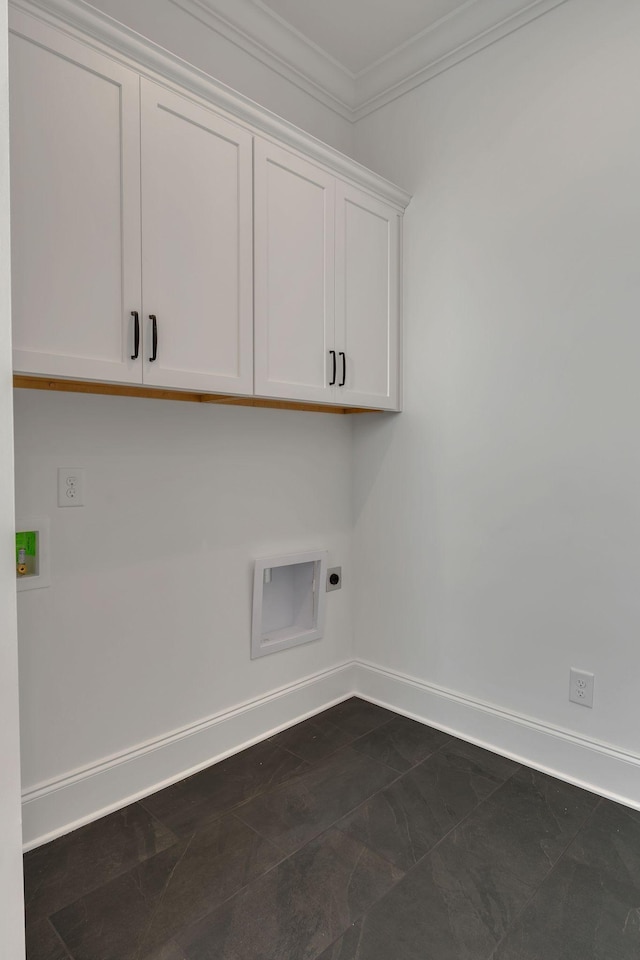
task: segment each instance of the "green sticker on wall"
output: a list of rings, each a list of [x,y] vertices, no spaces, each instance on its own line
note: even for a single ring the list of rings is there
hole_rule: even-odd
[[[16,562],[18,562],[18,555],[20,550],[23,548],[27,556],[35,557],[36,555],[37,531],[20,531],[16,533]]]

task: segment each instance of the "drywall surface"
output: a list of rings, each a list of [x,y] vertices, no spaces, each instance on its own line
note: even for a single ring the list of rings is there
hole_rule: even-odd
[[[399,417],[359,420],[355,425],[355,490],[356,652],[361,659],[640,755],[636,664],[640,621],[640,444],[637,437],[640,402],[640,244],[640,122],[638,117],[640,6],[635,0],[569,2],[356,124],[356,157],[414,193],[404,221],[405,276],[404,411]],[[571,666],[596,674],[593,710],[568,702]]]
[[[206,15],[201,20],[168,0],[91,0],[93,6],[204,71],[208,74],[327,143],[349,155],[353,153],[353,128],[350,122],[286,78],[277,73],[207,25]]]
[[[0,575],[0,944],[0,952],[10,960],[19,960],[24,957],[21,857],[20,781],[17,656],[14,552],[13,451],[10,291],[9,220],[9,136],[7,70],[7,0],[0,0]]]
[[[26,790],[242,704],[350,659],[352,632],[349,587],[328,597],[324,639],[250,661],[251,605],[254,558],[325,548],[331,562],[350,570],[351,512],[351,418],[321,414],[212,406],[166,401],[15,391],[17,515],[50,519],[51,587],[23,592],[18,597],[22,731],[23,786]],[[80,467],[85,469],[85,507],[57,507],[57,467]]]

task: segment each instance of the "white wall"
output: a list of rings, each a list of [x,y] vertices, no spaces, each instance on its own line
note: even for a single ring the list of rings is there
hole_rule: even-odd
[[[350,566],[351,427],[348,417],[126,398],[15,392],[17,515],[51,519],[51,587],[18,594],[24,789],[54,778],[236,706],[349,659],[352,631],[348,588],[329,597],[325,636],[321,640],[254,661],[249,660],[253,559],[314,548],[328,549],[330,562]],[[86,472],[86,506],[77,508],[57,508],[57,467],[83,467]]]
[[[15,400],[17,516],[51,519],[51,588],[20,593],[18,603],[25,842],[29,845],[85,819],[234,748],[349,690],[345,673],[281,698],[277,707],[268,699],[272,692],[334,668],[351,657],[352,625],[348,578],[351,538],[351,426],[348,417],[129,399],[17,392]],[[94,6],[295,124],[345,152],[353,148],[353,125],[167,0],[96,0]],[[252,561],[256,557],[316,548],[328,549],[330,562],[345,566],[345,588],[328,602],[325,638],[320,641],[253,662],[249,660]],[[57,466],[86,468],[87,507],[63,511],[56,504]],[[227,726],[215,722],[183,739],[180,731],[230,710]],[[248,710],[240,722],[232,712],[249,701],[266,697],[262,707]],[[176,735],[159,750],[148,751],[149,742]],[[144,745],[137,764],[120,760]]]
[[[360,657],[427,682],[640,755],[636,667],[640,619],[640,448],[638,440],[640,329],[640,125],[638,121],[640,6],[635,0],[569,2],[358,123],[356,133],[357,157],[415,194],[405,217],[405,412],[397,418],[360,419],[355,427],[355,569],[358,573],[356,647]],[[568,703],[569,666],[595,672],[594,710]],[[636,773],[634,801],[640,804],[640,778]]]
[[[292,123],[345,153],[351,154],[353,150],[353,127],[350,122],[294,84],[278,74],[201,21],[167,0],[91,0],[93,6],[175,54]]]
[[[635,55],[640,13],[634,0],[570,2],[358,123],[355,133],[358,159],[415,193],[405,219],[405,412],[399,417],[346,417],[18,391],[16,397],[17,513],[51,519],[52,587],[19,596],[24,787],[37,801],[38,790],[111,756],[342,662],[351,653],[353,573],[357,581],[356,630],[359,657],[442,689],[638,754],[634,666],[640,607],[634,574],[640,567],[639,453],[637,448],[638,254],[640,133],[635,117],[640,58]],[[329,549],[329,562],[345,565],[345,590],[329,597],[325,640],[251,663],[248,657],[252,557],[315,547]],[[349,125],[299,91],[201,28],[194,28],[169,1],[100,0],[98,6],[313,133],[348,151]],[[56,507],[56,467],[81,466],[87,470],[87,506],[74,511]],[[570,665],[596,672],[596,703],[592,712],[566,702]],[[473,739],[479,732],[460,712],[457,730]],[[515,752],[497,730],[491,744]]]
[[[2,954],[9,960],[20,960],[24,955],[23,910],[22,899],[19,742],[18,737],[18,699],[14,553],[13,456],[12,392],[10,334],[9,183],[7,60],[7,0],[0,0],[0,426],[0,932]]]

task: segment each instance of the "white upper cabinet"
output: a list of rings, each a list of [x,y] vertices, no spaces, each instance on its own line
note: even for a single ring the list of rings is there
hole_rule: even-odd
[[[29,22],[28,35],[11,34],[11,105],[14,370],[23,373],[134,383],[207,392],[253,393],[252,136],[247,130],[127,69],[78,42],[40,24]]]
[[[399,408],[399,335],[400,217],[396,209],[342,182],[338,182],[336,190],[336,343],[339,347],[338,364],[338,390],[341,401],[348,405],[395,409]]]
[[[318,402],[331,401],[329,351],[334,345],[334,241],[335,179],[324,170],[270,143],[255,139],[255,225],[255,391],[258,395]]]
[[[214,392],[253,393],[252,174],[252,135],[211,111],[143,78],[141,84],[142,176],[142,258],[144,335],[143,382],[150,385]]]
[[[29,38],[14,33],[10,36],[11,184],[14,367],[18,372],[127,382],[139,377],[139,364],[131,358],[133,346],[131,311],[140,310],[139,77],[132,71],[45,26],[29,21]]]
[[[74,5],[75,16],[88,26],[86,35],[24,0],[10,10],[10,84],[14,370],[19,374],[136,385],[213,394],[231,394],[372,409],[399,409],[401,222],[408,195],[376,175],[212,81],[141,38],[120,35],[117,23],[106,26],[87,4]]]
[[[255,139],[255,391],[257,395],[383,409],[398,409],[399,273],[399,239],[400,219],[397,209],[357,190],[303,159],[268,142]]]

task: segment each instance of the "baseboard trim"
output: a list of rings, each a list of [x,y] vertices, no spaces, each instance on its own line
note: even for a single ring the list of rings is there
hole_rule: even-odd
[[[442,730],[635,809],[640,809],[640,756],[465,695],[365,661],[348,661],[331,669],[323,671],[108,758],[30,788],[23,793],[23,835],[25,852],[169,785],[355,695]]]
[[[640,755],[622,750],[601,741],[584,737],[575,733],[420,680],[364,661],[355,661],[354,666],[355,690],[358,696],[402,714],[433,726],[534,768],[636,809],[640,809]]]
[[[346,662],[334,668],[320,672],[155,739],[25,790],[22,797],[23,849],[27,851],[152,793],[254,744],[351,696],[354,688],[354,662]]]

